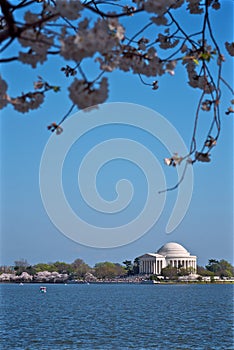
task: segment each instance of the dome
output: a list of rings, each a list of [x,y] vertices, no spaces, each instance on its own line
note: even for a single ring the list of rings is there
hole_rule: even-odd
[[[171,242],[169,243],[167,243],[160,248],[157,252],[159,254],[168,257],[186,257],[190,256],[190,253],[181,245],[177,243]]]

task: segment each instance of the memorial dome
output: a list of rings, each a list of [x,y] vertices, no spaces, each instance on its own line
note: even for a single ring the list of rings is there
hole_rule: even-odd
[[[166,257],[186,257],[190,256],[190,254],[183,246],[179,244],[174,242],[169,242],[171,243],[167,243],[160,248],[157,252],[157,253]]]

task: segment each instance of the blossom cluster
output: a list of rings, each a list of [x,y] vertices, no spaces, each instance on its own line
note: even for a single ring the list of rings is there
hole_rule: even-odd
[[[26,113],[30,110],[38,109],[39,106],[43,103],[44,99],[44,94],[40,92],[35,92],[31,93],[31,92],[22,96],[14,98],[11,98],[10,101],[14,108],[16,110],[22,113]]]
[[[22,46],[23,47],[28,47],[31,49],[27,52],[19,52],[19,56],[18,59],[23,63],[29,64],[34,68],[36,68],[38,62],[42,63],[46,62],[48,49],[53,45],[53,36],[44,35],[38,31],[36,31],[32,29],[27,29],[29,30],[25,30],[18,40]]]
[[[43,103],[44,99],[44,94],[39,92],[31,92],[15,98],[11,98],[7,93],[7,83],[0,77],[0,108],[6,107],[5,106],[9,103],[13,104],[14,109],[22,113],[26,113],[30,110],[36,109]]]
[[[178,165],[180,165],[183,160],[183,157],[181,157],[176,153],[175,152],[173,156],[169,158],[165,158],[164,161],[164,162],[166,165],[176,167]]]
[[[89,19],[85,19],[79,23],[78,32],[76,35],[67,36],[61,39],[61,56],[68,60],[73,60],[78,62],[87,57],[91,57],[98,52],[104,55],[112,50],[118,46],[120,42],[124,37],[124,28],[119,24],[117,19],[112,19],[107,21],[103,19],[98,19],[92,28],[89,27]]]
[[[212,94],[219,95],[219,82],[209,73],[208,64],[216,55],[217,71],[221,71],[219,67],[225,59],[212,35],[208,22],[204,21],[203,31],[192,34],[187,34],[174,18],[174,11],[184,6],[190,15],[203,13],[206,7],[207,12],[213,9],[217,10],[221,7],[219,0],[208,0],[204,2],[197,0],[133,0],[130,5],[125,1],[119,2],[117,7],[114,3],[101,4],[97,1],[85,2],[69,0],[51,1],[40,1],[36,0],[25,7],[24,21],[15,21],[16,38],[23,49],[18,52],[18,60],[35,68],[40,64],[44,64],[51,54],[57,55],[69,63],[60,69],[67,78],[73,79],[68,88],[70,100],[79,108],[86,108],[104,102],[108,97],[108,80],[103,75],[118,69],[124,72],[131,72],[140,76],[142,82],[144,83],[143,77],[148,80],[145,84],[151,86],[153,90],[157,90],[159,86],[157,79],[152,79],[167,73],[173,76],[178,63],[182,62],[187,72],[189,85],[194,88],[198,88],[211,97],[201,102],[201,109],[210,113],[212,104],[215,109],[219,102]],[[10,102],[17,111],[24,113],[37,108],[43,103],[47,89],[42,80],[36,83],[34,92],[29,92],[18,97],[12,98],[7,94],[7,83],[1,77],[0,84],[0,108],[4,107]],[[131,37],[128,33],[128,25],[131,26],[131,17],[138,12],[144,12],[144,16],[148,16],[149,24],[143,26]],[[88,78],[82,67],[87,59],[92,59],[98,73],[93,79]],[[228,53],[234,56],[234,43],[226,42],[225,46]],[[153,29],[150,33],[144,32],[150,25]],[[3,22],[3,30],[8,30],[7,23]],[[129,23],[120,19],[129,17]],[[57,92],[56,87],[47,86]],[[178,163],[174,156],[172,163]],[[122,12],[118,12],[122,7]],[[210,44],[207,43],[209,37]]]
[[[102,78],[101,82],[100,80],[99,88],[95,88],[92,84],[88,83],[84,80],[78,80],[76,77],[71,85],[70,84],[69,90],[70,94],[69,95],[74,104],[76,104],[80,109],[84,109],[90,107],[95,106],[102,103],[107,99],[108,95],[108,83],[106,78]]]

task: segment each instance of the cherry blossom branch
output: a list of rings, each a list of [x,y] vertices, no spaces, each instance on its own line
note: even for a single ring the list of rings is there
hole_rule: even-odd
[[[152,25],[153,25],[153,22],[150,22],[147,24],[136,33],[134,35],[131,39],[130,38],[127,44],[128,45],[130,45],[133,41],[134,43],[134,40],[148,28]]]
[[[67,118],[72,112],[73,110],[76,106],[77,105],[73,104],[72,105],[69,109],[68,111],[60,121],[58,124],[59,127]]]
[[[0,59],[0,63],[6,63],[18,60],[18,56],[16,56],[8,58]]]
[[[197,107],[196,111],[194,124],[193,131],[192,139],[190,147],[190,155],[194,153],[196,149],[196,135],[198,123],[200,111],[201,106],[205,93],[204,91],[203,91],[200,97]]]
[[[103,17],[108,18],[117,18],[124,17],[136,14],[137,13],[143,12],[144,8],[143,7],[138,9],[133,9],[135,10],[130,11],[130,13],[124,13],[126,12],[118,13],[106,13],[102,11],[99,9],[97,10],[96,8],[86,4],[84,6],[91,11]]]
[[[172,190],[178,187],[185,175],[188,164],[193,164],[198,161],[205,162],[210,161],[209,153],[215,146],[220,134],[221,128],[220,101],[222,96],[221,81],[233,95],[233,88],[222,77],[222,69],[224,59],[214,33],[210,18],[212,10],[218,10],[220,6],[219,0],[186,1],[186,10],[189,15],[203,15],[201,28],[190,34],[181,21],[177,21],[174,11],[183,6],[183,1],[176,1],[169,6],[167,1],[137,0],[129,1],[125,0],[113,1],[98,0],[82,1],[54,1],[23,0],[16,4],[12,4],[7,0],[1,0],[1,7],[2,11],[0,36],[1,52],[7,52],[8,48],[14,46],[16,39],[22,47],[28,49],[18,52],[18,56],[1,57],[0,63],[8,63],[18,60],[35,68],[39,64],[45,64],[49,55],[56,55],[69,62],[60,69],[67,78],[73,79],[68,89],[68,94],[73,104],[61,119],[59,124],[53,123],[48,127],[49,131],[54,131],[58,134],[62,132],[61,124],[68,117],[75,107],[82,109],[105,102],[108,97],[109,88],[107,79],[104,75],[117,69],[137,75],[143,85],[149,86],[154,90],[158,89],[158,78],[168,73],[173,76],[179,62],[186,69],[189,87],[202,90],[195,112],[189,154],[180,156],[175,154],[170,158],[165,158],[165,164],[175,166],[179,166],[182,162],[186,162],[183,175],[177,185],[167,190]],[[10,98],[7,93],[8,84],[0,76],[0,109],[11,103],[16,110],[24,113],[37,108],[44,100],[46,92],[58,88],[41,80],[37,82],[40,89],[15,98]],[[198,141],[198,125],[202,124],[201,114],[209,112],[210,122],[206,134],[206,138],[200,148]],[[144,13],[144,24],[139,17],[139,27],[128,37],[128,25],[131,26],[131,16]],[[91,59],[99,65],[89,80],[85,63]],[[225,42],[225,46],[230,55],[234,56],[234,43]],[[227,116],[234,112],[232,106],[225,112]],[[217,57],[217,62],[210,65],[210,61]],[[129,22],[120,20],[129,17]],[[26,10],[22,18],[22,9]],[[39,11],[34,13],[36,7]],[[89,12],[89,18],[85,17]],[[131,5],[135,3],[136,8]]]
[[[233,96],[234,94],[234,90],[230,84],[228,84],[228,83],[225,79],[224,80],[222,76],[220,76],[220,79],[226,86],[230,91]]]
[[[12,6],[12,11],[14,11],[18,9],[22,9],[23,8],[31,5],[35,3],[35,0],[31,0],[27,2],[27,0],[25,0],[20,3],[21,4],[16,5],[12,4],[14,5],[10,5]]]
[[[186,33],[175,19],[174,17],[169,10],[167,12],[173,22],[184,36],[187,40],[188,41],[190,42],[194,49],[196,49],[196,45],[195,47],[194,43]]]
[[[158,191],[158,195],[159,194],[175,190],[178,188],[183,181],[185,177],[186,173],[189,163],[190,162],[186,162],[184,168],[182,175],[178,182],[174,186],[167,188],[163,190]]]

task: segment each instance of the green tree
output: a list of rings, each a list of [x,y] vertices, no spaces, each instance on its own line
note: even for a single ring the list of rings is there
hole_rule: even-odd
[[[125,269],[127,273],[128,276],[133,275],[133,265],[131,261],[132,260],[126,260],[124,261],[123,262],[124,266],[125,264]]]
[[[33,267],[36,272],[37,274],[37,272],[41,272],[46,271],[51,272],[55,271],[55,266],[53,264],[43,263],[39,263],[33,266]]]
[[[168,266],[162,269],[161,274],[161,275],[165,277],[163,278],[168,278],[170,280],[176,280],[178,277],[177,272],[177,268],[170,265],[168,265]]]
[[[210,271],[214,273],[217,273],[220,269],[220,265],[218,260],[214,259],[209,259],[208,264],[207,266],[206,264],[206,268],[209,272]]]
[[[219,261],[214,259],[210,259],[208,262],[208,266],[207,264],[206,267],[207,271],[211,272],[215,275],[222,277],[220,278],[226,277],[230,277],[234,276],[234,267],[227,261],[223,259]]]
[[[58,261],[54,263],[53,264],[53,265],[55,269],[54,271],[58,272],[59,273],[65,273],[69,274],[71,271],[71,265],[67,263]]]
[[[190,273],[191,270],[187,268],[188,269],[181,267],[178,272],[178,276],[188,276],[191,272]]]
[[[87,264],[81,259],[77,258],[71,265],[71,269],[73,277],[74,278],[84,278],[84,277],[86,273],[91,271],[91,267]]]
[[[197,266],[197,274],[199,274],[201,276],[214,276],[214,273],[208,270],[202,266]]]
[[[220,269],[219,273],[220,277],[233,277],[234,275],[234,267],[227,261],[222,259],[221,261],[220,259],[219,266],[220,264]]]
[[[139,258],[137,258],[139,257],[135,258],[133,265],[133,273],[134,275],[138,275],[139,273]]]
[[[104,279],[107,278],[112,278],[123,275],[125,274],[125,270],[124,267],[119,264],[110,262],[99,262],[101,263],[97,263],[94,268],[94,275],[98,278]]]
[[[26,268],[26,272],[31,275],[35,275],[36,273],[36,268],[35,270],[34,266],[31,265]]]

